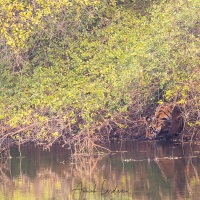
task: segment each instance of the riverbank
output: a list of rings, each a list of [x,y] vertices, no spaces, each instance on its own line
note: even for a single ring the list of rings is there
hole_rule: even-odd
[[[57,2],[50,0],[41,0],[34,3],[9,0],[0,4],[0,13],[4,13],[0,20],[0,73],[0,144],[3,149],[3,144],[33,142],[38,145],[43,145],[47,147],[60,140],[72,145],[85,138],[101,138],[101,134],[121,138],[134,132],[138,134],[136,138],[145,133],[144,117],[149,113],[153,113],[160,100],[176,103],[182,106],[185,126],[192,138],[199,138],[200,112],[200,69],[199,59],[200,35],[199,24],[200,19],[199,12],[200,4],[199,0],[187,1],[179,0],[175,2],[169,1],[126,1],[89,1]]]

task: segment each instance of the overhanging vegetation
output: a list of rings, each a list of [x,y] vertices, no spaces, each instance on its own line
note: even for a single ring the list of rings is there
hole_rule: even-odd
[[[125,130],[129,124],[128,120],[139,120],[147,107],[163,99],[181,104],[184,109],[184,117],[187,125],[194,128],[199,126],[200,122],[200,83],[199,79],[200,75],[199,65],[200,33],[199,25],[200,17],[200,4],[199,0],[185,1],[181,0],[175,1],[146,1],[142,3],[138,1],[123,1],[119,2],[99,0],[93,1],[80,0],[68,1],[38,0],[17,1],[5,0],[0,3],[0,47],[1,51],[0,58],[0,111],[1,141],[23,142],[30,141],[43,145],[50,145],[60,139],[70,143],[70,137],[78,134],[82,136],[100,132],[105,128],[109,133],[113,127]]]

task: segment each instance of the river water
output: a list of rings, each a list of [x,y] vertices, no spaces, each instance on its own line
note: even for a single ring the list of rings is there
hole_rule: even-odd
[[[72,157],[70,151],[66,148],[62,148],[58,146],[53,146],[50,151],[44,151],[31,145],[21,147],[21,158],[17,147],[10,150],[10,158],[5,158],[0,160],[0,200],[7,200],[72,200],[80,199],[93,200],[119,200],[129,200],[134,199],[138,200],[181,199],[200,199],[200,147],[186,144],[175,144],[163,142],[135,141],[127,142],[113,142],[104,145],[113,151],[109,154],[102,154],[90,156],[77,155]]]

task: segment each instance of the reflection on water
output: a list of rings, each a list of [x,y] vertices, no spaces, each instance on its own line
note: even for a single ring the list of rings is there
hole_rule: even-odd
[[[12,159],[0,159],[0,199],[17,199],[21,200],[25,199],[60,200],[72,200],[85,199],[89,200],[108,199],[120,199],[124,200],[139,199],[143,200],[150,199],[154,200],[161,199],[199,199],[200,193],[200,148],[197,146],[193,146],[176,144],[141,141],[134,141],[121,143],[113,142],[108,146],[113,152],[112,154],[100,156],[95,155],[90,157],[77,156],[72,158],[69,151],[67,149],[54,146],[50,152],[37,149],[30,145],[21,148],[22,158],[19,158],[19,153],[17,148],[11,148],[10,153]]]

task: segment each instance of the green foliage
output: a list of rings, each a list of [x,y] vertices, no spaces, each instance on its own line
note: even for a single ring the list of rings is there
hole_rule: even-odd
[[[140,107],[141,102],[146,104],[149,100],[158,101],[160,97],[155,96],[157,91],[162,91],[166,99],[170,101],[177,97],[180,104],[187,104],[194,92],[194,88],[199,91],[199,42],[199,10],[200,4],[198,0],[190,1],[186,4],[181,0],[172,3],[164,1],[150,6],[143,17],[138,11],[133,11],[136,2],[123,2],[110,1],[109,5],[106,1],[55,1],[51,0],[23,1],[7,1],[0,3],[1,9],[0,29],[1,33],[0,39],[2,43],[0,47],[2,51],[0,69],[0,119],[3,125],[13,128],[18,128],[36,124],[41,127],[38,131],[38,138],[44,138],[46,133],[51,133],[55,139],[62,130],[66,130],[71,133],[84,130],[93,125],[100,116],[100,120],[110,118],[127,110],[130,105],[134,105],[136,110]],[[196,106],[199,107],[199,93],[195,93]],[[58,124],[53,128],[49,125],[52,120]],[[76,124],[76,130],[72,130]]]

